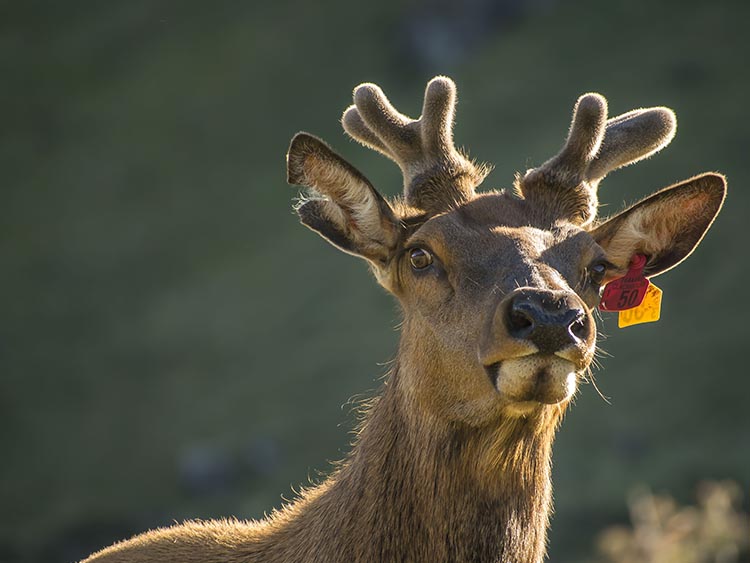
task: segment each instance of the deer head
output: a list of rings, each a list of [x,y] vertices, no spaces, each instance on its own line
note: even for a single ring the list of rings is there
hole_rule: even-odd
[[[675,266],[692,252],[716,216],[725,196],[725,178],[708,172],[660,191],[607,220],[596,222],[598,184],[610,171],[647,157],[669,144],[677,127],[673,112],[666,108],[638,109],[608,120],[606,99],[597,94],[584,94],[576,103],[568,136],[561,152],[542,165],[516,177],[514,192],[496,191],[476,192],[489,168],[476,164],[455,148],[452,135],[457,90],[450,79],[438,76],[427,84],[421,118],[413,120],[396,111],[378,86],[364,83],[354,90],[354,104],[343,113],[343,128],[354,139],[394,160],[404,173],[404,195],[388,201],[363,175],[316,137],[302,132],[293,138],[288,154],[288,181],[312,190],[296,209],[303,223],[339,248],[367,260],[380,284],[395,296],[402,306],[404,318],[398,360],[401,395],[415,416],[480,428],[503,420],[556,418],[568,403],[593,360],[596,340],[595,311],[603,285],[625,273],[634,254],[647,255],[646,276],[655,276]]]

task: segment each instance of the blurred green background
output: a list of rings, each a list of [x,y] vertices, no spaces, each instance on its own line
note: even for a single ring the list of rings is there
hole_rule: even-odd
[[[697,253],[679,268],[656,280],[665,293],[661,322],[620,331],[610,315],[602,323],[604,358],[596,381],[611,406],[585,385],[565,422],[555,447],[555,514],[551,531],[550,562],[583,561],[592,554],[593,538],[603,527],[627,519],[626,492],[639,483],[688,501],[701,478],[730,478],[750,487],[750,381],[743,349],[749,333],[747,225],[750,139],[747,120],[750,2],[517,0],[328,2],[91,2],[3,2],[0,20],[0,168],[2,172],[0,230],[0,562],[70,562],[131,533],[184,518],[221,516],[260,517],[346,452],[357,399],[373,394],[395,350],[399,312],[358,260],[336,251],[299,225],[290,207],[296,191],[285,184],[284,154],[291,136],[301,128],[324,137],[387,194],[398,193],[401,179],[393,163],[348,141],[337,122],[355,84],[377,81],[400,110],[417,117],[425,82],[436,73],[450,74],[460,87],[456,139],[476,158],[496,164],[486,187],[509,187],[514,173],[540,163],[561,147],[573,103],[580,93],[597,90],[609,98],[612,115],[640,106],[668,105],[677,111],[680,128],[671,146],[653,159],[613,174],[601,187],[605,214],[679,179],[712,169],[728,174],[730,193],[725,209]]]

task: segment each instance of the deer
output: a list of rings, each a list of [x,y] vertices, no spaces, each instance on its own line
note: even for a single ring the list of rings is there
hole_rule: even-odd
[[[379,285],[394,296],[403,314],[397,354],[377,396],[369,404],[348,455],[325,479],[261,520],[191,521],[146,532],[107,548],[84,560],[88,563],[143,562],[221,563],[450,562],[540,563],[544,558],[552,503],[551,454],[553,441],[566,409],[580,386],[590,380],[597,339],[596,314],[603,286],[625,275],[635,255],[645,256],[643,275],[650,278],[673,268],[694,252],[724,203],[727,182],[720,173],[704,173],[666,187],[610,217],[597,220],[597,185],[611,171],[651,156],[672,141],[677,117],[666,107],[638,109],[608,119],[607,99],[596,93],[583,94],[576,102],[568,134],[560,153],[515,178],[512,190],[477,190],[491,169],[457,149],[452,138],[457,91],[453,80],[439,75],[427,83],[419,120],[398,112],[378,86],[367,82],[357,87],[341,121],[348,136],[394,161],[403,172],[403,195],[385,198],[362,173],[320,139],[302,131],[293,137],[287,153],[288,183],[306,188],[295,208],[301,222],[340,250],[365,260]]]

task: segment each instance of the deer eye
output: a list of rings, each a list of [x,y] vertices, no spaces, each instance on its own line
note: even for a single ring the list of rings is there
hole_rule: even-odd
[[[604,262],[596,262],[589,267],[587,272],[588,278],[591,284],[596,286],[600,286],[603,281],[605,275],[607,271],[607,264]]]
[[[411,267],[415,270],[423,270],[431,265],[433,261],[432,254],[423,248],[414,248],[410,251],[409,256]]]

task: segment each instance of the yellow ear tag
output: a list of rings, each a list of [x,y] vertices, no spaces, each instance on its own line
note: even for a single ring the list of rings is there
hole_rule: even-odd
[[[649,283],[646,293],[640,305],[631,309],[621,310],[618,317],[618,327],[622,328],[633,325],[651,322],[657,322],[660,318],[660,314],[662,295],[662,290],[657,287],[652,283]]]

